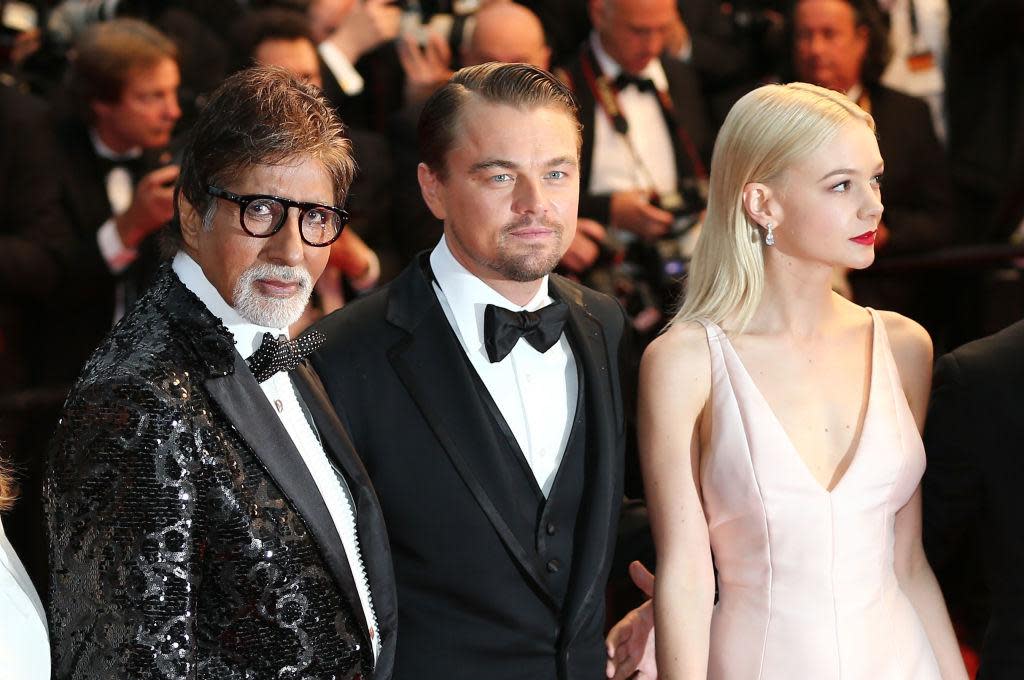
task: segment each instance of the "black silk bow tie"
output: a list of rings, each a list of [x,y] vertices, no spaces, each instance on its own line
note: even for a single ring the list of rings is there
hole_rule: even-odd
[[[642,93],[646,92],[655,93],[656,89],[654,82],[650,79],[636,76],[625,72],[621,72],[614,80],[615,88],[620,91],[631,85],[637,88],[638,91]]]
[[[250,370],[258,382],[262,383],[280,371],[291,371],[298,367],[302,360],[321,346],[325,340],[324,334],[317,330],[313,330],[291,341],[275,339],[271,333],[264,333],[261,345],[246,361]]]
[[[484,319],[485,346],[489,360],[493,363],[501,361],[509,354],[520,338],[524,339],[539,352],[544,353],[557,342],[562,334],[568,310],[567,305],[562,301],[557,301],[535,312],[510,310],[494,305],[486,305]]]

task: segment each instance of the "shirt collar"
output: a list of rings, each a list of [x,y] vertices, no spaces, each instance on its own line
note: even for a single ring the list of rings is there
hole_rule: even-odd
[[[143,152],[142,147],[134,147],[123,153],[117,153],[104,143],[95,129],[90,128],[89,133],[94,149],[98,155],[112,161],[121,161],[135,159],[141,157]]]
[[[604,49],[597,31],[592,31],[590,38],[590,43],[600,71],[610,79],[614,80],[623,69]],[[635,75],[641,78],[647,78],[651,80],[659,92],[664,92],[668,90],[668,81],[662,65],[660,59],[655,58],[648,63],[645,68]]]
[[[463,339],[474,350],[484,345],[484,312],[487,305],[491,304],[516,311],[535,311],[553,302],[549,294],[547,274],[542,278],[540,287],[535,295],[526,305],[520,306],[507,299],[469,271],[454,258],[445,240],[444,235],[430,255],[430,263],[436,284],[441,290]]]
[[[858,82],[852,87],[849,90],[846,94],[847,98],[848,98],[856,104],[858,104],[861,97],[864,93],[864,89],[862,84]]]
[[[288,328],[276,329],[255,324],[244,318],[222,298],[219,292],[206,276],[200,265],[184,251],[179,251],[173,259],[172,269],[186,288],[198,297],[211,313],[217,316],[233,337],[236,349],[245,360],[261,345],[264,333],[270,333],[276,338],[282,335],[288,337]]]

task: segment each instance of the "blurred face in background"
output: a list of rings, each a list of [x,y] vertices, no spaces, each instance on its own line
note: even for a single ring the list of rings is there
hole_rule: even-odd
[[[310,21],[310,26],[314,34],[314,39],[319,42],[324,40],[342,24],[357,0],[311,0],[309,7],[308,14]]]
[[[95,129],[104,143],[114,151],[120,153],[136,148],[160,148],[169,144],[175,124],[181,115],[178,99],[180,76],[178,65],[171,58],[164,58],[149,66],[140,66],[129,70],[119,99],[113,102],[95,100],[90,104],[94,115]]]
[[[856,16],[853,7],[843,0],[799,0],[794,13],[794,63],[798,79],[845,93],[860,82],[862,65],[865,58],[869,40],[867,27],[856,25]]]
[[[322,82],[318,57],[315,46],[308,40],[304,38],[290,39],[275,39],[266,40],[260,43],[253,52],[253,60],[261,65],[282,67],[299,79],[318,87],[322,87]]]
[[[664,49],[669,31],[678,17],[675,0],[590,0],[590,17],[605,50],[626,72],[636,74],[643,70],[651,60],[659,57]]]
[[[491,62],[514,63],[527,63],[546,70],[550,67],[550,53],[540,21],[531,11],[520,5],[510,2],[489,5],[476,14],[476,24],[468,47],[463,54],[463,63],[468,66]]]

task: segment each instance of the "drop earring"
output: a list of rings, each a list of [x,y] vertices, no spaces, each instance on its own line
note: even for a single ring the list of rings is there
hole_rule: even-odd
[[[765,241],[765,246],[773,246],[775,242],[773,233],[774,227],[773,223],[769,221],[765,225],[766,230]]]

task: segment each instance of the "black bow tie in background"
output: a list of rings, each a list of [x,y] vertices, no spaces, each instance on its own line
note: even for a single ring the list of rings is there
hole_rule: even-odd
[[[620,91],[631,85],[637,88],[638,91],[642,93],[646,92],[655,93],[656,89],[654,82],[651,79],[637,76],[622,71],[614,80],[615,89]]]
[[[501,361],[509,354],[520,338],[524,339],[539,352],[544,353],[556,343],[562,334],[568,311],[566,303],[562,301],[557,301],[535,312],[523,311],[514,311],[493,305],[486,305],[484,317],[484,328],[485,346],[489,360],[493,363]]]
[[[97,156],[97,166],[100,170],[103,177],[107,177],[113,169],[120,167],[125,169],[131,178],[134,185],[147,173],[148,168],[146,159],[142,156],[131,158],[127,158],[113,159],[102,156]]]
[[[271,333],[264,333],[261,345],[246,361],[249,368],[258,382],[262,383],[279,371],[291,371],[298,367],[302,360],[321,346],[326,339],[323,333],[317,330],[312,330],[291,341],[275,339]]]

